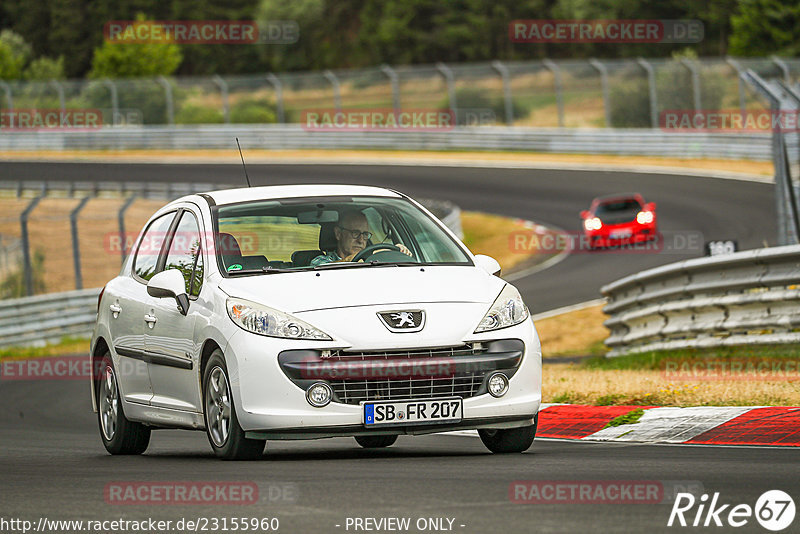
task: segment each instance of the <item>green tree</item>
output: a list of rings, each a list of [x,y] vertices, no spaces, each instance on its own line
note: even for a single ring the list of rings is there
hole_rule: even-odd
[[[764,56],[772,54],[788,55],[795,56],[800,54],[800,0],[740,0],[737,13],[731,17],[732,32],[729,42],[729,50],[731,54],[739,56]]]
[[[64,57],[61,56],[56,59],[45,57],[38,58],[32,61],[25,70],[22,77],[28,80],[40,80],[65,79]]]
[[[114,43],[106,41],[103,45],[95,49],[92,61],[92,68],[88,76],[93,79],[106,78],[147,77],[162,75],[171,75],[180,65],[182,58],[182,54],[179,46],[171,43],[154,43],[138,44]],[[143,15],[139,15],[136,20],[147,20]]]
[[[17,79],[21,77],[23,70],[29,59],[31,54],[31,48],[20,35],[10,30],[3,30],[0,34],[0,79]]]

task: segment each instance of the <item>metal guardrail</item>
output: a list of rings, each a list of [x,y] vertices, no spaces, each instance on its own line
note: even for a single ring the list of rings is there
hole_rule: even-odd
[[[455,150],[527,151],[557,153],[576,153],[768,160],[772,158],[770,133],[687,133],[654,129],[588,129],[497,127],[458,127],[449,131],[413,131],[391,132],[367,131],[308,131],[297,125],[205,125],[201,126],[155,126],[112,128],[84,131],[19,131],[9,135],[0,135],[0,151],[57,150],[194,149],[235,149],[235,137],[239,137],[243,149],[320,149]]]
[[[612,349],[609,356],[655,350],[754,344],[776,344],[800,342],[800,244],[740,252],[725,256],[693,259],[658,267],[629,276],[604,286],[600,291],[609,300],[603,311],[611,316],[604,324],[612,331],[605,343]]]
[[[48,342],[57,342],[64,337],[88,337],[92,330],[96,319],[96,309],[100,288],[89,289],[0,301],[0,347],[35,345],[42,345]]]

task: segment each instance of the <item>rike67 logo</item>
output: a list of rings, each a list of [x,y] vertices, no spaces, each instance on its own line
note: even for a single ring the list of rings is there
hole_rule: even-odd
[[[703,494],[698,499],[690,493],[679,493],[676,497],[669,518],[667,526],[695,527],[726,526],[737,528],[747,525],[755,517],[756,521],[765,529],[776,532],[786,529],[794,520],[796,511],[793,499],[786,493],[780,490],[771,490],[762,494],[757,500],[754,507],[747,504],[739,504],[721,503],[719,499],[720,494],[716,491],[709,501],[709,494]]]

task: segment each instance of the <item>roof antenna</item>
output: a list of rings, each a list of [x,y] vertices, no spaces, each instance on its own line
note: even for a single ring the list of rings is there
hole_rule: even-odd
[[[236,137],[237,147],[238,147],[243,166],[244,172],[245,174],[248,187],[252,187],[250,182],[245,163],[242,153],[241,147],[239,143],[238,137]]]

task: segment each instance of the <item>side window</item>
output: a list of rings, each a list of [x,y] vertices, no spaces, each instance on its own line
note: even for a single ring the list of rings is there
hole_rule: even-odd
[[[191,296],[199,295],[203,277],[202,255],[200,251],[201,242],[198,222],[193,213],[184,211],[171,242],[166,260],[165,269],[179,269],[184,276],[186,292]]]
[[[136,275],[148,282],[156,272],[156,269],[160,251],[170,226],[176,213],[171,212],[156,219],[152,222],[145,232],[137,249],[134,261],[134,271]]]

